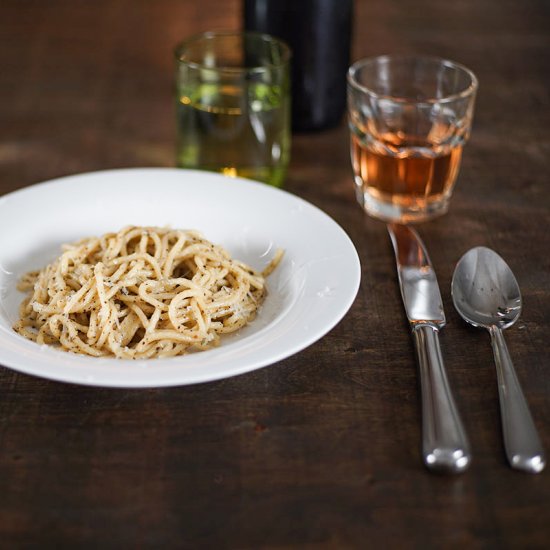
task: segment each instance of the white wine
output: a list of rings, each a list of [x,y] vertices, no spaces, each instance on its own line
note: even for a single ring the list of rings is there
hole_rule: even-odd
[[[290,153],[289,95],[279,86],[252,82],[227,84],[217,83],[201,83],[191,87],[183,87],[179,90],[177,107],[178,133],[177,164],[181,167],[215,171],[234,177],[238,176],[262,181],[275,186],[282,186]]]

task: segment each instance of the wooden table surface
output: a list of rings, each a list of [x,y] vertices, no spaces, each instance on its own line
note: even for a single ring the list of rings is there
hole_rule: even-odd
[[[524,299],[523,317],[506,335],[519,376],[546,449],[550,452],[550,94],[550,4],[542,0],[425,0],[409,1],[357,0],[352,58],[391,52],[428,53],[456,59],[476,71],[480,85],[474,125],[449,215],[419,227],[439,276],[448,323],[441,338],[449,376],[475,454],[470,471],[454,478],[429,474],[421,463],[418,382],[413,348],[398,289],[392,250],[383,224],[365,217],[354,199],[345,122],[332,131],[294,136],[286,189],[323,209],[349,233],[362,261],[362,285],[350,312],[325,338],[293,357],[246,375],[196,386],[138,390],[104,389],[52,382],[0,367],[0,546],[4,548],[439,548],[549,548],[550,472],[535,476],[514,472],[507,466],[503,452],[495,370],[487,333],[466,327],[453,309],[449,289],[454,264],[465,251],[474,245],[490,245],[506,259],[519,279]],[[240,27],[240,3],[235,0],[98,0],[91,2],[59,0],[3,0],[0,6],[0,188],[1,194],[59,176],[108,168],[174,165],[174,117],[172,95],[172,47],[183,37],[203,30]]]

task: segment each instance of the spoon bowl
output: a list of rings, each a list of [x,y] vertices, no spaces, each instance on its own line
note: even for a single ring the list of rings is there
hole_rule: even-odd
[[[491,249],[484,247],[478,247],[472,249],[463,256],[457,265],[452,279],[452,296],[455,307],[464,320],[477,327],[484,327],[497,326],[502,329],[507,328],[517,321],[521,313],[522,305],[521,293],[516,279],[512,271],[503,259]]]
[[[462,257],[456,266],[452,281],[452,298],[455,307],[463,319],[474,326],[486,328],[490,334],[497,371],[502,426],[505,450],[509,462],[512,467],[530,473],[538,473],[544,469],[546,460],[540,441],[505,342],[502,330],[511,326],[519,317],[522,307],[522,300],[518,283],[507,263],[494,251],[485,247],[478,247],[470,250]]]

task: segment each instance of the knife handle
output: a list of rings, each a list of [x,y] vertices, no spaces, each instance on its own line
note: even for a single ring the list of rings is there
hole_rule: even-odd
[[[439,341],[439,329],[431,324],[418,324],[413,327],[413,336],[417,352],[420,376],[422,403],[423,457],[425,465],[432,470],[451,473],[458,473],[467,469],[471,461],[469,443],[453,398],[445,371]]]

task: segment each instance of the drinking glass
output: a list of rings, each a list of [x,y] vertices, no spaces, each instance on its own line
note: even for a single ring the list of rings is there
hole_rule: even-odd
[[[423,221],[447,212],[460,165],[463,147],[469,136],[472,122],[477,84],[476,76],[468,68],[451,61],[434,57],[408,56],[379,56],[358,61],[350,67],[348,74],[348,111],[351,136],[351,157],[358,200],[368,214],[384,220],[405,223]]]
[[[177,112],[178,139],[177,144],[177,163],[179,167],[216,171],[232,177],[240,176],[257,180],[276,186],[282,186],[290,156],[290,90],[289,73],[290,51],[286,44],[266,34],[233,32],[207,32],[184,41],[175,49],[176,63]]]

